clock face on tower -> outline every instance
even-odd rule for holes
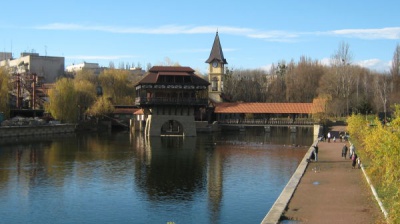
[[[215,60],[212,64],[212,65],[215,69],[218,65],[218,62],[216,61]]]

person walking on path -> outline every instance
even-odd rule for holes
[[[352,163],[352,167],[353,169],[356,168],[357,158],[358,160],[357,154],[355,153],[353,153],[351,157]]]
[[[348,150],[348,148],[346,144],[345,143],[342,149],[342,158],[343,156],[345,160],[346,159]]]
[[[350,146],[349,151],[350,149],[349,153],[349,155],[350,153],[349,158],[352,158],[353,154],[357,153],[355,152],[355,148],[354,144],[350,143]]]
[[[314,161],[317,162],[318,160],[318,145],[313,145],[314,149],[313,151],[314,157]]]
[[[331,133],[329,131],[327,135],[328,142],[329,144],[331,137]]]

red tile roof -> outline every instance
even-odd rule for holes
[[[161,82],[158,80],[160,76],[191,76],[191,84],[200,85],[209,85],[208,81],[207,81],[201,77],[193,73],[195,72],[192,68],[188,67],[176,66],[153,66],[149,71],[149,72],[143,79],[138,82],[138,84],[155,84]]]
[[[148,74],[139,81],[139,84],[147,84],[152,83],[152,84],[157,82],[158,77],[158,73],[150,73]]]
[[[313,113],[313,103],[218,103],[215,107],[215,113],[264,113],[285,114],[289,114],[293,113],[302,114],[309,114]]]
[[[183,66],[154,66],[148,71],[152,73],[165,72],[186,72],[191,73],[195,72],[192,68]]]
[[[143,115],[144,114],[144,110],[142,109],[137,110],[134,114],[137,115]]]
[[[315,99],[313,100],[312,113],[316,113],[325,112],[326,100],[327,99]]]
[[[172,75],[179,76],[190,76],[190,73],[186,72],[158,72],[159,75],[164,75],[168,76]]]
[[[113,114],[133,114],[138,111],[142,109],[134,108],[115,108],[113,112]]]

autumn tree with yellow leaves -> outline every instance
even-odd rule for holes
[[[7,70],[3,67],[0,67],[0,108],[0,112],[3,112],[5,116],[6,114],[7,116],[9,109],[9,88],[9,79]]]
[[[400,105],[396,104],[394,107],[395,115],[393,120],[388,124],[384,124],[379,121],[379,119],[375,119],[372,123],[366,119],[364,115],[353,115],[348,118],[348,125],[347,129],[350,133],[350,141],[354,141],[360,149],[357,151],[359,155],[363,160],[363,163],[366,164],[365,169],[371,178],[377,189],[379,197],[381,198],[389,214],[389,221],[392,223],[400,223],[400,144]]]
[[[45,106],[46,110],[49,111],[54,118],[59,120],[62,122],[75,123],[78,118],[78,95],[75,89],[73,79],[63,78],[58,80],[55,84],[54,88],[49,91],[49,102]]]

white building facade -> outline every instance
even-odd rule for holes
[[[64,76],[65,61],[65,57],[45,56],[41,56],[37,53],[21,53],[20,58],[14,59],[9,57],[2,61],[0,57],[0,66],[6,66],[12,74],[25,73],[29,73],[33,74],[35,73],[42,83],[53,83],[60,77]],[[5,51],[1,53],[6,53]],[[5,54],[6,56],[9,54]]]

